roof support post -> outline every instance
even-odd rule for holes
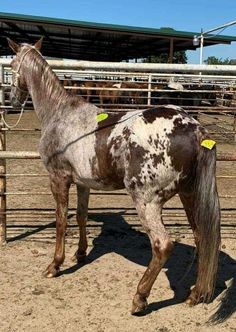
[[[170,43],[169,54],[168,63],[173,63],[173,59],[174,47],[174,39],[172,38],[170,39]]]

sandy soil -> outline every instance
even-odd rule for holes
[[[220,259],[220,266],[214,299],[210,304],[190,308],[183,302],[188,290],[194,283],[196,272],[193,242],[186,229],[171,233],[175,244],[175,249],[170,259],[158,277],[151,292],[148,309],[141,317],[130,316],[132,299],[138,283],[148,263],[151,253],[148,239],[137,225],[137,217],[132,213],[132,204],[126,196],[109,196],[91,195],[88,233],[89,243],[89,253],[86,264],[75,265],[70,259],[75,252],[78,239],[78,230],[75,224],[73,212],[69,224],[66,251],[66,259],[59,277],[52,279],[43,278],[42,273],[52,259],[55,239],[53,210],[54,204],[50,195],[39,196],[9,195],[7,199],[8,210],[13,215],[8,217],[8,231],[9,243],[0,249],[0,332],[63,331],[129,332],[145,331],[149,332],[206,331],[236,331],[236,252],[235,215],[224,217],[224,234]],[[9,179],[7,187],[8,192],[42,191],[50,193],[47,178],[14,178]],[[39,132],[34,134],[20,133],[9,134],[7,141],[8,149],[35,150],[38,142]],[[39,161],[10,161],[7,165],[7,171],[13,173],[46,173]],[[224,179],[219,185],[221,195],[235,195],[235,182],[231,179]],[[218,174],[236,175],[236,168],[233,162],[218,164]],[[21,127],[37,126],[37,121],[33,114],[26,114]],[[222,208],[235,207],[235,199],[221,198]],[[227,152],[233,147],[225,142],[219,148]],[[70,208],[75,208],[75,196],[71,195]],[[176,198],[170,202],[170,206],[180,206]],[[43,215],[42,210],[47,211],[48,215]]]
[[[224,241],[225,250],[221,252],[221,266],[214,301],[207,305],[201,305],[191,308],[182,302],[189,286],[193,285],[195,274],[195,264],[185,276],[185,272],[191,267],[194,253],[191,243],[181,242],[176,244],[174,252],[170,260],[160,274],[151,292],[148,309],[142,317],[131,316],[130,312],[132,298],[135,292],[137,284],[143,273],[150,257],[150,251],[147,238],[140,232],[135,233],[131,230],[112,230],[101,233],[94,241],[94,246],[90,248],[86,265],[74,265],[70,260],[76,248],[76,245],[67,245],[67,257],[60,276],[54,279],[44,279],[41,274],[51,258],[54,248],[53,244],[18,241],[12,242],[2,249],[0,261],[1,269],[0,319],[2,332],[35,331],[135,331],[159,331],[163,332],[174,331],[236,331],[236,286],[235,282],[236,268],[236,246],[235,241]]]

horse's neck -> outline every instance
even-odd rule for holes
[[[50,120],[56,113],[60,112],[62,108],[62,103],[70,97],[58,79],[44,59],[39,64],[30,70],[24,67],[24,71],[26,74],[26,81],[28,88],[29,92],[31,96],[34,108],[41,123],[42,127],[51,121]]]

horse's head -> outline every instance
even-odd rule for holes
[[[31,50],[35,50],[40,51],[42,43],[42,38],[33,45],[27,44],[18,44],[7,37],[9,46],[14,52],[16,54],[15,58],[11,61],[12,75],[12,83],[11,88],[10,99],[12,106],[16,108],[18,107],[22,107],[26,101],[28,97],[28,90],[24,70],[21,70],[25,67],[22,65],[26,56]]]

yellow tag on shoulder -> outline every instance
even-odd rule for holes
[[[106,113],[101,113],[97,115],[96,118],[97,122],[99,122],[103,121],[108,118],[108,114]]]
[[[213,140],[208,140],[207,138],[205,141],[204,139],[201,143],[201,147],[202,146],[206,148],[211,150],[215,145],[217,143]]]

